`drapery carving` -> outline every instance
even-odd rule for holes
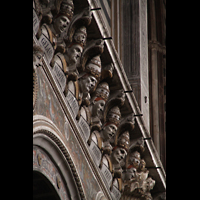
[[[145,168],[146,164],[144,159],[141,157],[141,153],[145,150],[143,138],[138,138],[130,141],[130,136],[134,134],[135,121],[135,117],[133,113],[126,116],[122,116],[121,109],[125,104],[126,96],[123,89],[112,91],[109,85],[112,81],[114,69],[114,63],[104,65],[101,56],[104,52],[104,42],[103,38],[87,40],[87,27],[91,24],[92,18],[91,10],[88,6],[80,12],[73,15],[76,8],[72,0],[52,0],[48,1],[38,0],[33,0],[33,34],[34,40],[37,40],[37,45],[34,43],[34,56],[33,64],[34,72],[35,68],[42,65],[41,59],[44,58],[49,65],[51,71],[65,98],[67,104],[70,109],[72,116],[77,122],[80,131],[80,135],[88,145],[88,149],[93,159],[100,171],[105,184],[109,189],[113,199],[122,199],[128,196],[138,199],[152,199],[150,191],[155,186],[155,181],[150,177],[148,177],[149,171]]]

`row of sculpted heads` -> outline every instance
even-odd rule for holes
[[[53,26],[53,28],[56,34],[59,34],[65,31],[69,24],[74,14],[74,7],[73,0],[33,0],[33,7],[35,10],[40,20],[41,24],[44,23],[49,25],[52,24]]]
[[[103,157],[106,153],[106,158],[109,158],[112,164],[112,170],[114,178],[113,180],[120,179],[122,180],[123,188],[123,192],[130,194],[130,193],[138,195],[138,194],[142,195],[147,199],[152,199],[151,195],[150,190],[152,190],[156,182],[150,177],[148,177],[149,171],[145,168],[146,164],[145,160],[141,158],[141,154],[144,150],[144,142],[143,138],[136,139],[130,142],[130,133],[132,133],[133,127],[133,121],[129,122],[130,118],[131,117],[127,117],[128,120],[122,120],[121,117],[120,106],[115,106],[111,107],[106,116],[106,119],[103,124],[100,131],[95,130],[94,133],[98,132],[102,140],[103,144],[102,143]],[[101,100],[102,96],[101,95],[105,93],[102,90],[102,94],[99,94],[99,97],[96,96],[92,98],[94,100],[95,98]],[[106,92],[108,85],[104,83],[99,84],[99,88],[102,88],[102,85],[106,85]],[[129,129],[127,123],[132,123],[132,129],[129,127]],[[99,90],[94,93],[98,95]]]
[[[74,5],[72,0],[48,0],[50,1],[42,0],[33,0],[33,7],[40,21],[38,31],[36,35],[37,39],[39,39],[43,35],[50,41],[56,54],[59,52],[64,54],[68,67],[73,68],[68,71],[75,71],[76,64],[80,59],[83,49],[86,44],[87,34],[86,27],[90,24],[91,20],[91,16],[90,9],[87,9],[87,12],[83,11],[82,15],[78,15],[78,14],[74,16]],[[87,22],[84,21],[83,25],[79,25],[82,18],[86,16]],[[72,37],[69,42],[68,32],[73,33]]]
[[[106,81],[105,77],[112,77],[112,67],[108,69],[102,68],[101,55],[103,47],[103,43],[101,40],[92,42],[86,45],[87,37],[87,30],[85,22],[82,24],[80,23],[76,24],[76,20],[81,19],[84,14],[75,16],[73,18],[74,10],[73,0],[34,0],[34,7],[41,22],[41,26],[38,32],[37,37],[39,38],[42,34],[46,36],[52,44],[56,53],[50,65],[54,66],[54,62],[61,62],[63,72],[66,74],[67,78],[66,90],[70,90],[77,99],[80,107],[80,114],[86,113],[86,120],[91,127],[91,133],[97,131],[102,139],[103,145],[102,144],[103,155],[108,155],[112,163],[113,167],[114,176],[118,178],[122,178],[127,185],[133,181],[137,181],[140,187],[152,188],[153,184],[151,180],[146,178],[148,174],[145,165],[145,161],[140,158],[140,153],[136,151],[129,154],[130,140],[130,128],[125,129],[126,123],[122,124],[121,117],[120,107],[125,100],[123,91],[121,96],[115,96],[111,98],[109,85]],[[141,185],[141,180],[146,181],[146,185]],[[110,75],[102,75],[106,70]],[[129,163],[127,167],[126,161]]]

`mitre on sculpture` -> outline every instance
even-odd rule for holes
[[[113,164],[114,170],[114,176],[117,177],[121,177],[123,171],[121,167],[124,165],[124,160],[127,154],[127,152],[129,148],[130,140],[129,133],[128,131],[124,131],[126,132],[122,133],[118,139],[117,145],[114,147],[111,156],[111,160]]]
[[[120,121],[121,115],[120,110],[118,106],[115,106],[111,108],[108,113],[106,117],[106,121],[108,122],[108,121],[115,124],[117,127],[120,123]]]
[[[87,33],[86,27],[84,26],[79,27],[81,28],[76,29],[76,30],[73,37],[73,41],[79,43],[83,45],[83,47],[86,45]]]
[[[75,36],[77,31],[79,32],[80,30],[83,26],[86,27],[91,23],[92,15],[91,17],[90,7],[87,7],[85,8],[79,13],[73,16],[72,20],[71,21],[67,32],[64,37],[65,42],[66,44],[70,43],[75,39],[74,36]],[[86,30],[82,30],[80,31],[83,31],[84,34]]]
[[[54,34],[57,34],[57,37],[61,37],[63,42],[64,44],[63,38],[60,34],[64,32],[67,28],[70,22],[72,17],[73,17],[73,2],[70,0],[65,0],[67,1],[62,2],[60,7],[59,9],[59,13],[54,16],[52,25],[53,23],[52,32],[53,30]]]
[[[109,91],[109,86],[107,82],[102,82],[100,83],[99,83],[95,91],[94,100],[97,101],[100,99],[98,98],[104,99],[102,100],[107,101],[109,96],[110,90]]]
[[[98,56],[95,56],[87,63],[85,68],[85,72],[90,74],[94,76],[98,81],[100,80],[101,72],[101,62],[100,55],[96,55]]]
[[[130,143],[130,139],[129,132],[128,131],[124,131],[126,132],[122,133],[118,139],[117,146],[116,145],[113,149],[117,148],[115,147],[120,147],[125,149],[127,153],[129,148]]]
[[[96,87],[99,80],[100,80],[101,72],[101,62],[99,54],[98,56],[93,57],[87,64],[85,71],[80,74],[79,75],[78,80],[80,91],[83,95],[82,97],[84,101],[83,100],[83,104],[87,105],[87,106],[91,103],[89,102],[90,98],[90,93],[94,91]]]
[[[63,0],[61,4],[60,9],[59,15],[61,14],[67,16],[71,22],[71,20],[74,14],[73,10],[74,12],[74,7],[73,0]]]
[[[103,116],[103,112],[105,104],[109,96],[109,92],[110,92],[108,83],[104,82],[103,82],[99,84],[98,83],[97,89],[96,89],[94,94],[91,100],[90,109],[92,117],[92,123],[94,126],[100,124],[98,125],[102,125],[100,120],[101,120]],[[101,129],[101,127],[98,128]]]
[[[128,168],[132,168],[133,167],[137,169],[138,169],[138,168],[140,165],[140,161],[141,157],[140,159],[140,153],[137,151],[132,152],[129,156],[129,160],[130,166],[129,164]]]
[[[106,118],[106,122],[105,122],[101,131],[101,134],[104,142],[108,141],[109,143],[112,142],[112,143],[115,141],[110,139],[114,139],[115,134],[117,130],[118,126],[120,122],[121,115],[120,110],[118,106],[114,106],[114,107],[110,109],[108,113]]]

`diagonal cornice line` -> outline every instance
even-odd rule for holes
[[[107,47],[116,70],[124,91],[132,90],[132,89],[129,82],[125,72],[119,56],[115,48],[114,44],[112,40],[105,40],[105,44]],[[160,167],[157,171],[162,181],[164,188],[166,188],[166,174],[161,161],[159,157],[158,153],[152,140],[146,140],[147,148],[150,153],[152,159],[154,164],[154,167]],[[93,13],[94,18],[101,34],[103,38],[110,37],[110,34],[104,23],[102,15],[100,11]],[[136,113],[141,113],[140,109],[134,94],[133,93],[127,93],[126,95],[133,111],[133,113],[138,114]],[[136,118],[143,137],[146,138],[150,137],[150,134],[145,125],[145,123],[142,116],[140,116]],[[91,8],[99,7],[98,3],[96,1],[92,0],[87,0]]]
[[[68,107],[66,103],[64,95],[61,91],[60,88],[50,70],[50,66],[47,62],[45,58],[43,56],[42,60],[42,64],[43,62],[42,68],[44,71],[53,89],[64,113],[70,124],[75,134],[74,134],[80,145],[82,150],[84,153],[86,157],[86,159],[90,164],[92,171],[97,179],[101,189],[107,197],[108,199],[112,199],[110,193],[110,192],[106,186],[102,178],[101,172],[100,171],[95,164],[91,155],[89,151],[88,147],[86,143],[83,139],[81,135],[78,133],[80,132],[77,122],[74,118],[68,116],[73,116],[70,109]],[[35,41],[36,43],[38,42],[36,41]]]

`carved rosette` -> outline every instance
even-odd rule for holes
[[[34,28],[33,77],[33,108],[35,104],[37,96],[37,80],[36,67],[43,65],[44,61],[50,65],[48,65],[65,99],[66,103],[71,111],[71,117],[75,119],[80,130],[80,135],[86,143],[96,166],[99,169],[106,186],[109,190],[113,199],[125,199],[131,196],[132,199],[152,199],[150,191],[154,188],[155,182],[151,177],[148,177],[149,171],[145,168],[146,164],[142,154],[145,149],[143,138],[131,139],[134,135],[135,121],[134,113],[125,116],[121,113],[121,109],[124,105],[126,100],[126,96],[123,89],[113,91],[111,85],[113,78],[113,72],[115,69],[113,62],[104,66],[102,60],[101,56],[104,52],[104,40],[101,38],[97,39],[87,40],[87,28],[91,23],[92,17],[90,7],[83,8],[79,13],[74,14],[75,6],[73,0],[58,0],[53,3],[53,1],[40,1],[34,0],[34,19],[33,24]],[[58,187],[61,187],[59,179],[56,179]],[[40,164],[40,159],[38,158],[38,167]]]

